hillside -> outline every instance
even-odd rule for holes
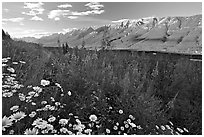
[[[42,44],[48,47],[54,47],[58,45],[57,42],[58,38],[62,44],[67,42],[71,47],[78,46],[80,48],[84,39],[85,43],[85,47],[89,49],[101,48],[101,45],[103,37],[110,43],[110,49],[116,49],[120,50],[123,49],[145,51],[159,51],[179,53],[198,54],[202,54],[202,15],[193,15],[195,16],[183,17],[160,17],[162,18],[151,17],[133,20],[126,19],[114,22],[111,24],[107,24],[96,29],[90,28],[80,29],[74,30],[65,34],[55,34],[48,36],[42,37],[38,40],[34,39],[33,42]],[[27,38],[23,40],[28,41]],[[29,43],[30,41],[33,39],[29,39]]]

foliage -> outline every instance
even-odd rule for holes
[[[140,55],[136,53],[107,51],[91,51],[75,49],[70,49],[65,55],[58,53],[55,49],[55,54],[35,44],[9,40],[3,42],[2,77],[2,98],[3,134],[114,134],[178,134],[201,134],[202,103],[201,78],[202,74],[201,63],[197,62],[191,62],[187,58],[175,59],[168,57],[155,56],[154,58],[144,54]],[[177,92],[178,94],[173,102],[173,107],[169,107],[167,104],[174,99]]]

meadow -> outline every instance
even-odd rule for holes
[[[140,55],[136,53],[107,51],[88,51],[85,49],[71,49],[64,55],[63,51],[58,49],[51,51],[37,44],[22,42],[24,41],[14,41],[10,39],[4,39],[2,42],[2,133],[5,135],[20,135],[24,134],[28,135],[32,134],[47,135],[55,134],[60,135],[127,135],[153,135],[202,134],[202,62],[197,62],[191,61],[187,58],[174,58],[166,56],[149,56],[144,54]]]

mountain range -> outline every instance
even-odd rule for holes
[[[85,48],[90,49],[100,49],[103,41],[105,40],[109,44],[108,48],[112,49],[123,50],[128,50],[151,51],[158,51],[179,53],[196,54],[202,54],[202,15],[193,15],[195,16],[181,17],[152,17],[137,19],[123,19],[118,21],[114,21],[110,24],[106,24],[102,26],[95,29],[91,27],[80,29],[74,29],[64,34],[60,33],[61,34],[55,33],[48,36],[44,36],[38,39],[33,37],[26,37],[19,39],[29,42],[39,43],[46,47],[54,47],[59,46],[59,40],[61,44],[66,43],[71,47],[78,46],[79,49],[82,45],[82,43],[85,43]]]

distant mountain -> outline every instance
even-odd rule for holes
[[[43,44],[45,46],[57,46],[57,40],[60,40],[61,44],[66,43],[66,42],[72,47],[76,46],[81,47],[83,40],[85,41],[85,47],[89,49],[101,48],[101,44],[104,37],[108,41],[110,45],[109,49],[123,49],[134,50],[157,51],[161,51],[181,53],[202,54],[202,15],[193,15],[195,16],[183,17],[159,17],[161,18],[154,17],[150,17],[139,19],[126,19],[115,21],[111,24],[107,24],[98,28],[94,29],[90,27],[82,29],[76,29],[69,32],[65,34],[55,34],[48,36],[42,37],[38,40],[30,38],[25,38],[25,41],[31,40],[30,41]]]
[[[38,39],[34,37],[25,37],[21,38],[17,38],[19,39],[14,38],[14,40],[20,40],[28,42],[38,43]]]

